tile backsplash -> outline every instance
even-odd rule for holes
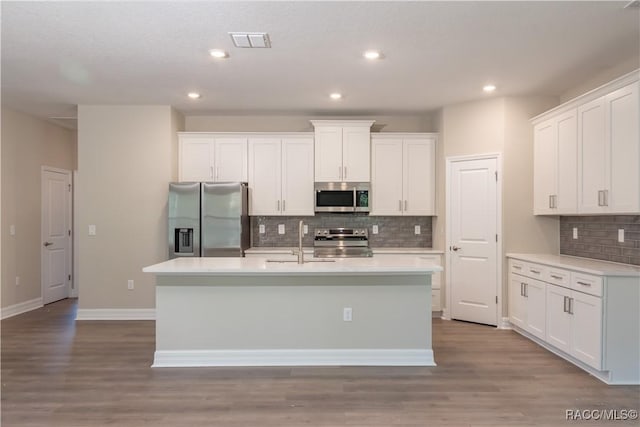
[[[343,227],[352,228],[368,228],[371,247],[432,247],[432,217],[376,216],[369,216],[365,214],[326,214],[300,217],[286,216],[251,216],[252,247],[292,247],[298,245],[298,224],[301,219],[308,225],[309,233],[303,237],[303,246],[313,246],[313,233],[316,228]],[[278,234],[278,224],[284,224],[285,234]],[[265,234],[259,234],[259,225],[265,225]],[[378,225],[378,234],[372,234],[372,225]],[[421,234],[417,235],[414,233],[416,224],[420,226]]]
[[[570,255],[597,259],[635,265],[640,265],[640,215],[612,215],[610,216],[569,216],[560,218],[560,254]],[[624,242],[618,242],[619,229],[624,229]],[[573,228],[577,228],[578,238],[573,238]]]

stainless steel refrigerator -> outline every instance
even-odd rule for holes
[[[170,183],[169,188],[168,215],[169,258],[184,257],[242,257],[250,244],[250,236],[248,210],[248,195],[246,183],[198,183]]]

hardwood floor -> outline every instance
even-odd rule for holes
[[[75,300],[65,300],[1,322],[1,408],[2,427],[83,426],[393,426],[507,426],[606,425],[604,421],[565,421],[565,411],[571,409],[640,409],[640,386],[607,386],[579,369],[513,332],[468,323],[434,320],[433,345],[438,367],[320,367],[151,369],[155,330],[153,321],[75,321]],[[638,425],[638,421],[610,421],[609,425]]]

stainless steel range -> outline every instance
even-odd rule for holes
[[[367,228],[322,228],[315,230],[314,241],[314,256],[323,258],[342,257],[368,257],[372,256],[372,252],[369,246],[368,232]]]

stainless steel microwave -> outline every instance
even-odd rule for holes
[[[370,183],[341,182],[315,182],[315,212],[370,212],[370,201],[369,197],[370,191]]]

